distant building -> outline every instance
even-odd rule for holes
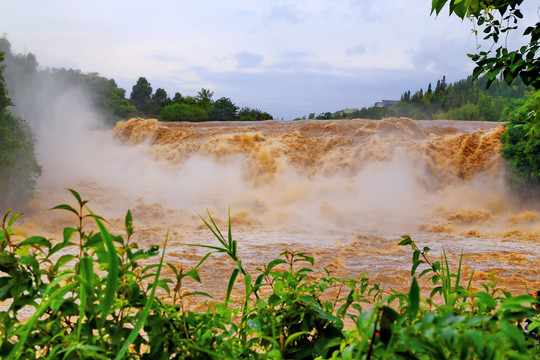
[[[379,107],[387,107],[392,106],[400,102],[397,100],[382,100],[380,101],[375,103],[374,106]]]

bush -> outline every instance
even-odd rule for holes
[[[159,115],[159,120],[164,121],[189,121],[194,122],[205,121],[209,120],[208,113],[204,109],[199,106],[194,104],[180,103],[171,103],[173,104],[166,105],[161,111]]]
[[[532,359],[540,354],[519,327],[521,319],[535,317],[540,313],[531,306],[536,300],[530,295],[514,296],[497,288],[495,277],[482,287],[484,291],[471,291],[471,279],[462,285],[461,260],[456,274],[451,271],[445,255],[437,262],[430,262],[427,256],[429,247],[422,250],[406,235],[399,245],[413,247],[411,283],[409,292],[384,291],[364,276],[354,279],[334,278],[329,273],[315,280],[309,276],[314,259],[304,253],[286,251],[260,269],[249,273],[237,256],[237,243],[232,238],[230,221],[227,236],[223,236],[211,217],[205,223],[218,240],[217,245],[197,245],[211,251],[190,271],[163,262],[167,237],[161,255],[157,245],[143,251],[131,240],[134,230],[131,212],[125,215],[125,237],[112,235],[103,224],[103,219],[87,210],[88,201],[70,189],[76,200],[76,207],[64,204],[54,208],[72,213],[76,226],[63,231],[62,241],[55,244],[45,237],[33,236],[18,242],[13,226],[20,214],[4,216],[0,230],[0,301],[6,304],[0,314],[0,357],[14,359],[58,358],[97,359],[248,359],[362,359],[404,358],[409,359],[504,359],[509,358]],[[183,289],[182,281],[188,278],[200,282],[198,269],[212,253],[224,253],[236,265],[230,276],[224,301],[213,301],[205,312],[188,311],[184,306],[185,296],[210,296],[202,291],[189,292]],[[418,278],[428,275],[435,287],[429,297],[422,298]],[[229,299],[239,276],[243,278],[243,297],[233,302]],[[98,233],[85,231],[88,219],[96,222]],[[21,320],[21,310],[26,307],[35,310],[27,320]],[[160,276],[164,265],[174,272],[173,279]],[[164,291],[165,297],[155,296],[158,287]],[[344,327],[346,317],[353,325],[349,330]],[[540,323],[535,319],[528,328],[532,330]],[[142,265],[156,256],[155,264]],[[421,265],[426,268],[416,277]]]

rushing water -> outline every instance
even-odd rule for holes
[[[111,229],[121,232],[122,216],[129,207],[133,212],[139,243],[162,244],[166,231],[170,230],[168,261],[190,267],[198,260],[202,252],[182,244],[216,242],[197,215],[209,211],[222,228],[226,228],[229,207],[234,237],[239,241],[239,252],[247,266],[256,267],[278,256],[284,249],[305,251],[316,258],[318,269],[325,267],[337,275],[355,276],[364,272],[387,287],[405,288],[410,282],[410,250],[397,246],[400,234],[408,234],[421,246],[430,246],[432,260],[437,260],[443,248],[455,263],[462,251],[467,275],[475,268],[475,286],[487,279],[491,270],[502,278],[500,285],[516,292],[540,288],[540,204],[519,202],[506,185],[504,165],[499,155],[499,138],[504,130],[498,123],[445,121],[414,121],[402,118],[392,118],[379,121],[361,120],[325,121],[271,121],[252,123],[161,123],[155,120],[134,119],[118,124],[113,132],[91,131],[68,145],[54,161],[44,161],[45,173],[39,184],[39,195],[24,223],[27,232],[41,231],[59,238],[62,226],[69,224],[70,214],[47,214],[43,209],[71,200],[64,188],[73,187],[91,201],[90,208],[109,219]],[[220,288],[228,279],[230,261],[218,256],[211,259],[204,267],[203,287]]]

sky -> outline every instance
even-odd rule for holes
[[[154,90],[163,87],[171,98],[175,92],[194,96],[202,87],[214,91],[214,99],[228,96],[238,107],[249,106],[268,112],[276,118],[289,120],[314,113],[333,112],[348,108],[368,107],[381,100],[398,100],[407,89],[414,92],[445,76],[448,83],[458,81],[471,74],[475,64],[465,54],[477,52],[477,40],[471,32],[472,22],[448,16],[445,10],[438,17],[430,16],[431,0],[205,0],[195,1],[173,0],[93,0],[0,0],[0,34],[7,37],[16,53],[34,53],[41,67],[63,67],[98,73],[114,80],[129,93],[140,76],[147,78]],[[523,24],[532,24],[538,21],[538,5],[533,5],[534,1],[525,1]],[[519,45],[520,36],[508,39]]]

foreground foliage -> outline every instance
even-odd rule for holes
[[[330,273],[315,279],[309,276],[315,260],[304,253],[287,251],[260,269],[250,272],[243,265],[237,254],[237,242],[232,238],[231,223],[226,235],[222,234],[211,217],[204,221],[218,241],[217,245],[196,245],[211,251],[190,271],[164,262],[166,239],[161,254],[156,246],[141,250],[132,240],[134,229],[131,213],[125,214],[125,237],[112,235],[103,224],[105,220],[86,209],[87,202],[77,192],[70,190],[77,202],[75,207],[65,204],[53,208],[73,214],[76,226],[63,231],[62,241],[55,243],[41,236],[26,237],[12,228],[20,214],[5,215],[0,228],[0,299],[4,304],[0,317],[0,357],[14,359],[110,359],[231,359],[235,358],[358,359],[386,358],[423,359],[480,359],[535,358],[540,352],[527,340],[519,326],[521,320],[539,315],[531,305],[536,299],[528,295],[515,296],[498,288],[495,277],[479,291],[471,291],[471,279],[462,285],[459,263],[457,273],[453,273],[444,254],[440,261],[432,262],[427,258],[428,248],[422,250],[406,235],[399,245],[412,247],[411,287],[408,293],[385,291],[365,277],[350,279],[332,277]],[[184,307],[185,296],[210,296],[203,292],[183,291],[182,281],[188,278],[200,282],[198,270],[213,253],[225,254],[235,263],[227,288],[224,301],[209,302],[207,311],[192,311]],[[427,276],[435,287],[430,296],[423,298],[418,280]],[[239,281],[243,286],[244,295],[233,302],[230,297]],[[99,232],[86,232],[87,222],[95,222]],[[174,272],[173,278],[162,277],[161,272],[165,266]],[[158,287],[165,296],[155,296]],[[528,329],[532,329],[539,324],[535,320]],[[345,319],[353,325],[345,328]]]

